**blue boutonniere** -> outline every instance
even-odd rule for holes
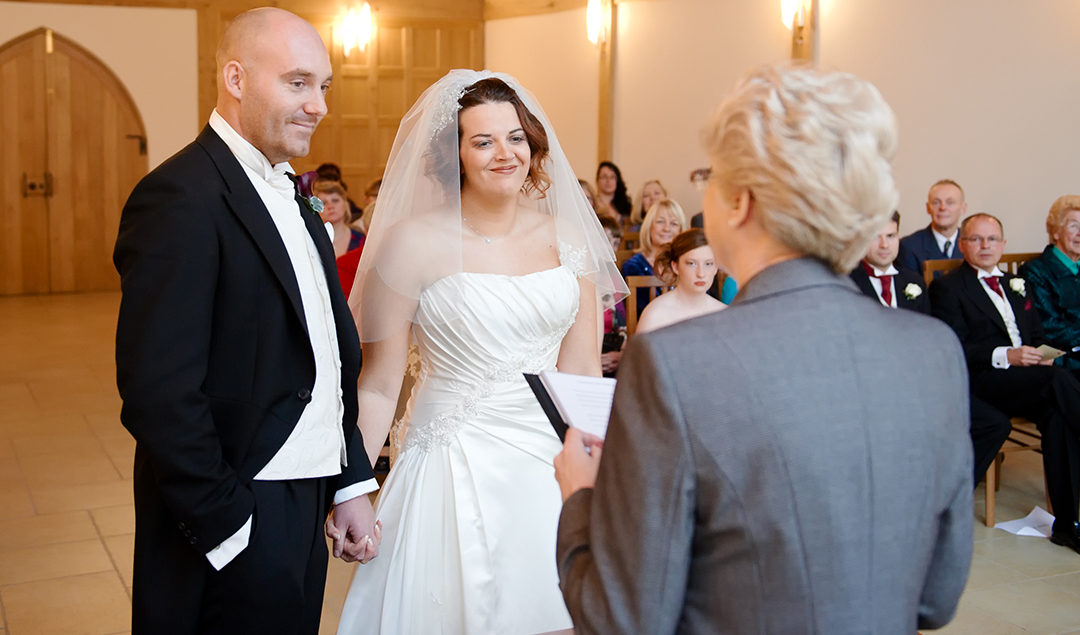
[[[324,208],[324,204],[317,196],[313,195],[311,188],[318,178],[318,172],[310,171],[295,177],[295,182],[299,193],[305,204],[309,210],[316,214],[320,214]]]

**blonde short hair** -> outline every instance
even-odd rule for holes
[[[1066,195],[1058,198],[1051,207],[1046,222],[1046,228],[1050,244],[1054,244],[1054,233],[1060,230],[1065,224],[1065,219],[1068,213],[1072,211],[1080,211],[1080,195]]]
[[[651,227],[657,214],[662,210],[667,210],[674,216],[679,224],[679,232],[689,229],[686,216],[679,203],[671,199],[665,198],[653,204],[646,214],[641,224],[639,235],[641,247],[639,251],[646,254],[651,253],[661,245],[653,245],[651,239]]]
[[[723,101],[704,132],[704,144],[712,160],[714,178],[722,190],[732,195],[747,189],[751,194],[757,218],[767,232],[789,248],[827,263],[835,273],[846,273],[854,267],[897,206],[898,196],[890,164],[897,146],[895,116],[873,84],[847,73],[822,71],[787,63],[758,67],[739,81],[732,95]]]
[[[653,179],[645,182],[642,186],[638,198],[639,204],[634,207],[629,219],[630,224],[635,225],[640,225],[643,221],[644,214],[648,211],[643,208],[644,202],[644,189],[651,184],[655,184],[661,189],[664,194],[664,198],[668,197],[667,190],[658,179]]]

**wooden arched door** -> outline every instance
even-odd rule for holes
[[[80,46],[44,27],[16,38],[0,47],[0,114],[0,294],[15,294],[118,289],[119,279],[110,262],[122,205],[147,168],[145,128],[134,103],[123,84],[101,61]]]

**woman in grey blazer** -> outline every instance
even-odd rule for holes
[[[713,172],[704,203],[705,229],[718,261],[743,287],[729,309],[635,337],[624,354],[609,430],[603,444],[572,429],[555,466],[565,501],[559,528],[557,555],[563,592],[578,633],[910,633],[950,621],[966,581],[972,546],[971,444],[968,435],[967,372],[961,348],[950,328],[925,315],[888,309],[862,295],[846,276],[895,208],[897,197],[890,164],[897,141],[893,114],[873,85],[848,74],[781,65],[759,68],[745,77],[720,107],[704,134]]]

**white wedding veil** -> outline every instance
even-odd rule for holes
[[[603,308],[610,308],[629,292],[620,274],[609,241],[585,197],[547,117],[533,95],[507,74],[454,69],[424,92],[402,120],[390,153],[349,302],[363,342],[379,341],[398,333],[406,322],[446,322],[461,314],[453,310],[434,312],[416,311],[422,291],[436,282],[462,272],[462,223],[460,197],[461,186],[458,129],[459,101],[468,87],[491,76],[504,81],[517,95],[527,110],[538,119],[547,135],[549,153],[543,167],[551,181],[543,195],[522,193],[523,204],[554,217],[561,264],[592,282]],[[454,294],[453,284],[445,292]]]

